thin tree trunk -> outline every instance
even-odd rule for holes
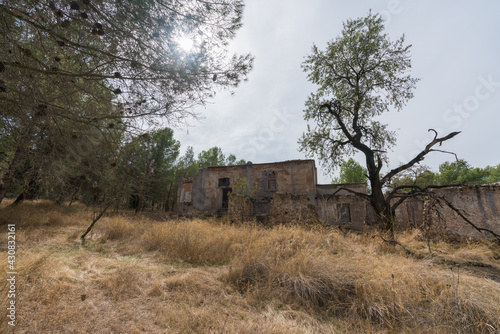
[[[76,198],[76,196],[79,190],[79,187],[77,187],[75,191],[73,193],[70,198],[70,202],[69,202],[68,206],[71,206],[73,202]]]
[[[94,217],[93,221],[84,234],[80,237],[82,241],[82,244],[86,243],[85,242],[85,236],[92,230],[94,226],[97,222],[104,214],[107,211],[111,204],[111,202],[107,204],[97,217]]]
[[[165,211],[170,211],[170,205],[167,203],[170,203],[170,198],[171,192],[173,185],[174,182],[172,181],[170,184],[166,199],[165,204]]]
[[[19,194],[15,201],[11,204],[9,205],[12,206],[16,206],[23,203],[25,198],[25,191],[21,192],[21,194]]]

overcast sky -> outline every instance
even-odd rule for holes
[[[412,45],[413,76],[421,79],[415,91],[415,96],[402,111],[389,113],[382,118],[391,129],[397,131],[397,145],[390,154],[390,167],[395,167],[413,157],[434,136],[426,131],[432,127],[444,135],[453,131],[463,131],[460,135],[445,144],[443,148],[453,151],[476,167],[500,164],[500,143],[498,139],[500,122],[500,0],[481,1],[373,0],[353,1],[311,0],[247,0],[245,8],[243,26],[230,46],[239,53],[250,53],[255,57],[254,68],[247,81],[236,88],[234,97],[225,92],[219,93],[212,103],[200,111],[204,119],[190,122],[190,128],[176,129],[176,137],[181,143],[183,150],[192,145],[196,154],[213,146],[219,146],[226,154],[233,153],[239,158],[258,163],[307,158],[299,151],[297,141],[306,129],[306,123],[303,119],[304,102],[315,87],[307,81],[300,65],[309,53],[314,42],[321,50],[340,34],[344,20],[365,16],[371,10],[382,15],[386,20],[386,31],[393,41],[405,33],[407,43]],[[440,163],[455,158],[450,155],[433,153],[423,163],[436,170]],[[316,159],[319,181],[328,184],[333,175],[325,175]],[[356,160],[363,162],[360,155]]]

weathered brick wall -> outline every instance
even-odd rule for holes
[[[259,164],[249,164],[238,166],[227,166],[209,167],[201,169],[195,177],[190,180],[191,186],[186,185],[187,179],[180,182],[178,194],[179,214],[189,214],[210,215],[216,214],[223,210],[223,189],[232,189],[236,176],[245,177],[250,187],[258,185],[258,192],[252,200],[252,209],[257,217],[270,215],[270,202],[275,193],[288,193],[296,195],[304,195],[314,199],[316,192],[316,169],[314,160],[294,160],[282,162]],[[218,184],[220,178],[229,178],[229,183],[222,187]]]
[[[374,212],[366,201],[345,190],[338,191],[341,187],[360,192],[366,192],[365,184],[316,185],[316,169],[313,160],[297,160],[286,162],[238,166],[212,167],[201,169],[194,178],[182,180],[179,187],[177,209],[178,213],[189,216],[218,214],[221,210],[224,190],[229,190],[234,184],[235,175],[246,177],[249,186],[258,185],[258,192],[243,208],[243,217],[255,217],[260,221],[272,223],[302,220],[318,220],[334,225],[357,230],[361,230],[375,221]],[[487,228],[500,235],[500,184],[488,186],[464,186],[434,190],[437,196],[441,196],[463,212],[478,227]],[[449,208],[444,205],[435,212],[428,216],[435,229],[464,237],[483,238],[491,238],[490,234],[478,232]],[[422,227],[425,220],[425,208],[430,206],[430,202],[422,199],[410,199],[396,209],[396,227],[401,229],[413,227]],[[241,217],[241,208],[233,205],[229,201],[227,210],[231,216]],[[224,187],[218,184],[220,178],[226,178],[230,181]],[[442,222],[437,217],[443,217]]]
[[[233,220],[239,221],[243,220],[244,221],[251,220],[253,217],[253,202],[249,199],[245,200],[245,201],[231,197],[229,199],[228,216]]]

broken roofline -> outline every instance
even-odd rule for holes
[[[229,165],[211,166],[205,167],[200,169],[200,170],[205,169],[210,169],[225,168],[229,167],[240,168],[244,168],[248,166],[254,166],[275,165],[283,165],[293,163],[308,163],[312,162],[314,167],[316,168],[314,159],[296,159],[292,160],[289,160],[277,162],[257,163],[247,162],[246,164],[240,165]]]
[[[365,185],[366,187],[366,183],[364,182],[349,182],[351,183],[347,183],[323,184],[319,184],[316,186],[325,187],[330,187],[335,188],[333,187],[348,186],[361,185]]]
[[[213,170],[214,169],[224,169],[229,167],[232,168],[245,168],[251,166],[261,167],[266,165],[270,166],[283,165],[288,165],[291,163],[297,163],[301,164],[312,163],[316,174],[317,179],[317,171],[314,159],[293,159],[291,160],[281,161],[277,162],[257,163],[248,162],[242,165],[231,165],[211,166],[205,167],[198,170],[198,172],[202,170],[209,169]],[[351,183],[331,184],[317,184],[315,185],[324,188],[329,187],[350,186],[354,186],[367,185],[363,182],[355,182]],[[185,180],[184,178],[185,182],[189,182],[188,180],[193,178],[189,178]]]

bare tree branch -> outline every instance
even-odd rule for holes
[[[392,208],[395,209],[405,201],[410,198],[414,198],[420,196],[428,196],[433,194],[428,190],[433,189],[438,189],[449,188],[464,185],[462,184],[458,184],[454,185],[429,185],[423,188],[419,186],[415,185],[405,185],[397,187],[388,194],[387,199],[389,201],[394,198],[399,198],[399,200],[391,205]],[[414,189],[407,193],[400,191],[404,189]]]
[[[437,134],[435,137],[424,149],[411,160],[407,163],[400,166],[392,170],[388,173],[381,179],[381,183],[384,184],[388,181],[394,176],[400,172],[407,169],[411,167],[417,163],[423,160],[428,153],[434,151],[432,147],[438,144],[441,146],[443,142],[448,140],[454,137],[461,132],[451,132],[451,133],[441,138],[437,138]],[[434,129],[429,129],[429,131],[433,131],[437,133]]]
[[[109,202],[108,203],[100,213],[97,217],[94,218],[92,223],[91,224],[87,229],[85,233],[80,237],[82,241],[82,245],[83,244],[85,240],[85,236],[92,230],[94,226],[100,218],[101,218],[111,205],[113,203]]]
[[[343,187],[341,187],[338,189],[333,193],[328,196],[327,199],[328,200],[335,196],[338,193],[343,190],[353,194],[362,198],[369,201],[370,200],[370,196],[365,193],[357,192],[351,189]]]

